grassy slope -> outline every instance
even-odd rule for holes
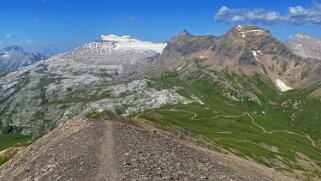
[[[319,128],[321,127],[321,101],[308,97],[308,93],[313,90],[296,90],[280,94],[272,84],[256,76],[249,78],[242,78],[229,75],[227,77],[231,82],[240,83],[248,90],[252,90],[262,101],[262,105],[247,100],[240,102],[232,101],[226,98],[222,93],[220,86],[207,80],[200,80],[196,82],[188,81],[193,79],[192,77],[183,80],[175,73],[168,73],[157,80],[151,85],[158,88],[181,87],[177,92],[185,96],[197,95],[205,104],[203,105],[196,103],[185,105],[178,105],[168,106],[155,110],[147,111],[142,115],[138,116],[164,127],[175,125],[195,134],[203,136],[212,141],[213,145],[219,148],[223,148],[235,154],[245,158],[250,158],[260,163],[279,170],[302,170],[307,174],[321,176],[320,165],[321,167],[321,143],[317,140],[321,140],[321,133]],[[304,163],[299,158],[300,152],[309,158],[304,158]],[[313,146],[312,141],[307,138],[308,134],[311,137],[315,145]],[[306,164],[319,166],[307,167]],[[276,131],[271,133],[265,133],[262,128],[267,132]],[[240,116],[245,113],[249,113],[249,115]]]
[[[4,135],[0,134],[0,152],[6,149],[14,147],[21,147],[26,146],[31,143],[32,139],[32,137],[31,136],[19,135]],[[16,154],[17,152],[13,151],[15,152],[11,152],[8,154],[0,155],[0,166]]]

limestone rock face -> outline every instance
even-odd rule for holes
[[[18,132],[26,134],[41,134],[41,132],[46,132],[69,120],[80,117],[95,111],[112,110],[126,116],[147,109],[156,108],[165,104],[183,102],[187,101],[185,98],[179,95],[173,90],[159,90],[153,89],[148,86],[150,80],[144,78],[144,68],[153,66],[155,57],[159,55],[166,44],[158,44],[134,39],[127,36],[123,37],[119,37],[115,35],[109,35],[98,41],[89,43],[70,52],[54,56],[44,61],[39,62],[10,73],[0,79],[0,115],[1,127],[3,132]]]

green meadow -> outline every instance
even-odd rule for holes
[[[309,95],[312,91],[320,87],[320,85],[313,86],[308,89],[297,90],[281,93],[275,88],[271,82],[262,79],[258,76],[248,77],[238,77],[234,75],[227,74],[223,76],[233,84],[242,85],[244,89],[252,92],[262,101],[258,103],[245,98],[240,101],[234,101],[230,99],[224,94],[227,90],[219,84],[206,78],[199,78],[194,82],[192,77],[196,75],[192,72],[190,77],[181,77],[176,72],[164,74],[161,78],[153,80],[150,84],[151,87],[159,89],[170,88],[176,88],[178,93],[186,97],[191,98],[197,96],[203,104],[201,104],[196,101],[189,104],[169,105],[155,110],[150,110],[135,116],[147,120],[164,129],[171,130],[178,128],[182,129],[186,136],[191,136],[203,137],[211,144],[211,148],[223,152],[228,152],[244,158],[254,160],[259,163],[280,171],[301,171],[308,176],[316,176],[321,178],[321,115],[321,100]]]

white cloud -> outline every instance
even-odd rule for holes
[[[263,9],[251,9],[253,10],[247,9],[231,9],[225,6],[224,6],[216,13],[215,18],[216,21],[235,22],[259,23],[268,24],[276,23],[281,20],[280,19],[280,15],[279,13],[275,11],[271,11]]]
[[[306,15],[307,14],[307,10],[301,6],[297,6],[295,7],[289,7],[289,10],[288,11],[290,15],[295,16],[305,14]]]
[[[5,37],[7,38],[11,38],[13,36],[10,34],[6,34]]]
[[[281,15],[281,13],[277,11],[258,8],[254,9],[231,9],[225,6],[221,7],[219,11],[215,15],[215,21],[230,23],[241,22],[241,23],[268,24],[288,23],[295,24],[310,24],[321,25],[321,3],[314,2],[311,8],[305,8],[301,6],[289,7],[287,14]]]
[[[321,4],[314,2],[311,8],[307,9],[301,6],[291,7],[289,7],[288,12],[287,18],[291,23],[296,24],[300,24],[307,23],[321,25]]]

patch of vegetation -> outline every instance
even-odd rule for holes
[[[47,65],[43,64],[41,64],[37,66],[36,72],[39,73],[44,73],[48,71],[48,69]]]
[[[284,73],[286,71],[287,67],[287,62],[284,61],[282,64],[282,73]]]
[[[87,113],[89,114],[85,115],[85,118],[92,120],[99,120],[103,119],[106,115],[105,116],[105,112],[93,112],[91,113]]]
[[[4,150],[11,147],[15,147],[26,146],[30,144],[33,139],[32,140],[32,136],[25,135],[11,134],[6,135],[0,134],[0,151]]]
[[[12,134],[6,135],[0,134],[0,152],[5,150],[8,149],[10,150],[4,152],[1,154],[0,155],[0,165],[4,164],[6,162],[10,159],[15,155],[16,155],[18,151],[19,150],[12,147],[24,147],[30,145],[33,140],[31,136],[21,135],[16,134]]]
[[[36,88],[34,89],[36,90],[40,90],[40,95],[42,102],[41,104],[43,105],[48,103],[47,99],[46,98],[46,87],[50,85],[50,84],[55,82],[56,80],[55,78],[51,78],[51,75],[49,78],[49,76],[47,77],[42,77],[39,82]]]
[[[2,154],[1,156],[0,154],[0,166],[5,163],[13,157],[18,153],[18,149],[13,148],[10,150],[8,150],[3,153]]]
[[[300,79],[302,80],[308,76],[311,71],[310,68],[306,68],[308,69],[303,70],[301,74],[301,78]]]
[[[108,120],[110,117],[112,113],[111,113],[107,111],[102,111],[104,112],[97,112],[87,113],[89,114],[85,115],[85,119],[86,118],[90,120],[97,121],[104,120]]]

